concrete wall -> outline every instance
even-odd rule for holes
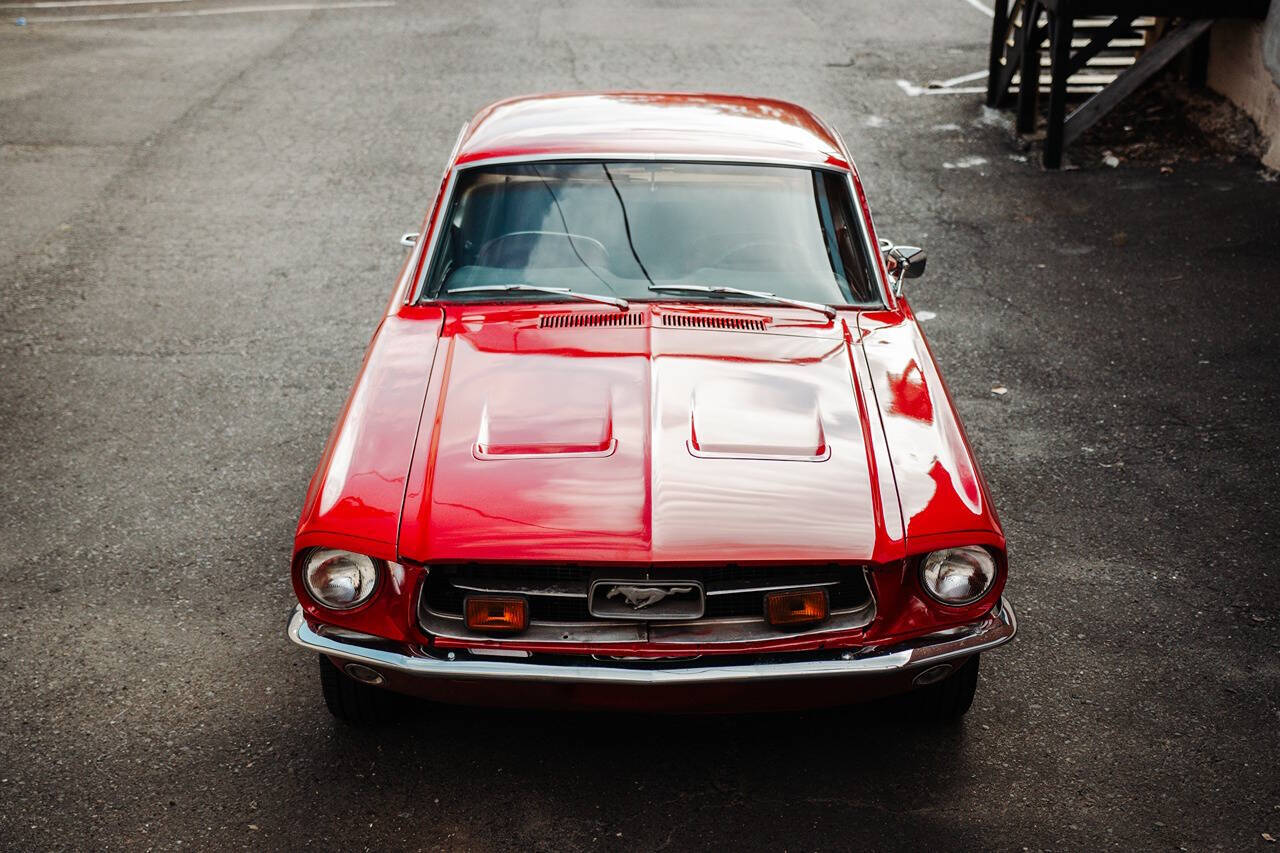
[[[1212,31],[1208,82],[1211,87],[1236,103],[1256,122],[1265,139],[1263,157],[1264,164],[1273,169],[1280,169],[1280,2],[1273,2],[1266,22],[1251,22],[1228,20],[1216,23]]]

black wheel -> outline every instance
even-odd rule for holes
[[[383,725],[396,719],[401,707],[400,696],[384,689],[357,681],[344,673],[323,655],[319,655],[321,689],[325,703],[332,715],[339,720],[352,725],[365,726]]]
[[[975,654],[961,666],[939,682],[915,689],[909,700],[916,717],[923,721],[944,723],[959,721],[971,706],[975,695],[978,678],[980,656]]]

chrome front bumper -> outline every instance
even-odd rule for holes
[[[592,665],[534,663],[515,660],[494,661],[458,658],[454,660],[410,655],[342,641],[316,633],[306,623],[300,606],[295,608],[288,626],[288,636],[294,643],[313,652],[361,664],[382,672],[397,673],[425,679],[514,681],[571,684],[614,685],[682,685],[759,683],[803,679],[886,675],[931,666],[997,647],[1013,638],[1018,624],[1012,607],[1003,597],[998,606],[982,620],[895,646],[826,652],[826,657],[808,656],[806,660],[640,669],[600,661]]]

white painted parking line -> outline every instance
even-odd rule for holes
[[[969,82],[985,78],[989,75],[987,70],[982,70],[962,75],[942,81],[932,81],[927,85],[931,88],[948,88],[960,83]]]
[[[192,0],[39,0],[39,2],[23,3],[0,4],[0,9],[16,11],[34,9],[131,5],[154,5],[192,2]]]
[[[941,87],[917,86],[912,82],[901,79],[896,83],[898,87],[910,97],[915,97],[919,95],[987,95],[987,86],[955,86]]]
[[[948,161],[942,164],[944,169],[966,169],[978,167],[988,163],[986,158],[979,156],[967,156],[959,159],[953,162]]]
[[[922,87],[905,80],[897,80],[897,85],[909,96],[951,94],[977,94],[986,92],[986,87],[960,86],[958,84],[980,80],[988,77],[988,72],[984,70],[963,74],[943,81],[931,81]]]
[[[76,15],[27,18],[27,25],[113,21],[160,18],[200,17],[239,14],[290,12],[390,7],[396,5],[396,0],[351,0],[351,2],[280,4],[268,5],[212,8],[204,9],[109,14],[101,15]]]
[[[994,17],[994,11],[978,0],[963,0],[967,4],[988,16],[989,17]],[[1005,0],[996,0],[996,2],[1005,2]]]

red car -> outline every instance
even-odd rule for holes
[[[307,493],[295,540],[291,573],[299,603],[287,630],[292,641],[318,654],[324,699],[337,718],[360,723],[385,716],[395,691],[453,703],[681,711],[762,710],[838,704],[907,691],[916,710],[936,720],[959,717],[973,701],[980,653],[1010,640],[1017,623],[1003,592],[1007,571],[1005,540],[981,474],[929,348],[899,286],[925,269],[923,251],[878,241],[855,166],[837,131],[801,106],[773,100],[717,95],[611,93],[523,97],[492,104],[463,127],[420,234],[402,238],[412,249]]]

